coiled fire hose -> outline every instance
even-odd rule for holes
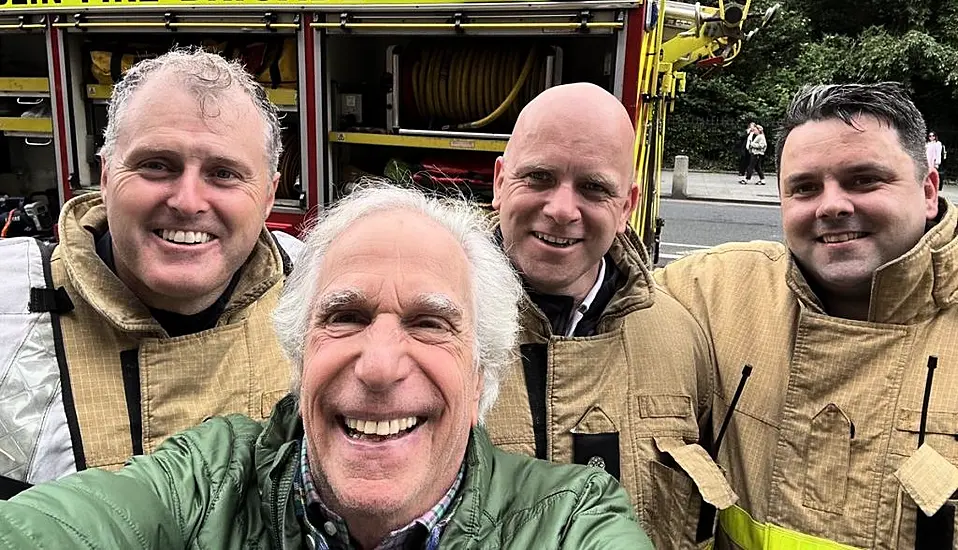
[[[487,126],[507,113],[514,119],[522,107],[545,88],[545,64],[538,48],[533,45],[526,49],[459,47],[447,48],[421,48],[419,57],[413,64],[411,73],[413,98],[416,108],[423,117],[447,122],[444,128],[471,129]]]

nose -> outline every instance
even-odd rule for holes
[[[854,205],[849,193],[838,182],[832,181],[826,181],[823,190],[819,197],[819,202],[816,214],[818,218],[835,218],[851,216],[854,212]]]
[[[367,337],[364,342],[360,357],[354,368],[355,376],[372,392],[383,392],[403,380],[409,375],[413,363],[406,350],[406,335],[397,316],[378,315],[366,329]]]
[[[566,225],[577,222],[581,218],[578,201],[578,196],[573,184],[564,182],[553,187],[543,209],[543,213],[559,225]]]
[[[205,196],[205,183],[199,168],[187,166],[173,184],[173,189],[167,200],[167,205],[173,210],[185,216],[192,216],[207,211],[209,206]]]

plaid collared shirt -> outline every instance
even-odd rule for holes
[[[296,513],[314,542],[316,550],[352,550],[356,548],[350,538],[345,521],[323,504],[315,487],[308,464],[305,436],[300,444],[300,467],[294,479],[294,498]],[[453,506],[464,475],[465,463],[464,460],[454,483],[439,502],[424,514],[403,527],[392,532],[373,550],[434,550],[438,547],[439,539],[446,524],[450,518],[446,514]]]

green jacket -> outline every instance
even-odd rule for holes
[[[88,470],[54,483],[40,485],[0,505],[0,548],[261,548],[291,549],[306,547],[305,536],[293,512],[292,487],[302,430],[295,399],[289,395],[278,404],[265,427],[241,415],[215,418],[170,438],[152,455],[133,458],[128,466],[117,472]],[[555,465],[494,449],[483,430],[474,428],[467,453],[467,470],[458,504],[439,544],[442,549],[489,548],[541,548],[651,550],[652,546],[635,521],[626,492],[601,470],[572,465]]]

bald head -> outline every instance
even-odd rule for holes
[[[563,139],[587,141],[593,142],[597,139],[611,146],[606,155],[606,162],[608,166],[624,175],[623,182],[631,186],[635,133],[632,121],[623,104],[614,96],[604,89],[591,83],[570,83],[549,88],[537,96],[524,107],[519,116],[503,157],[508,162],[511,150],[523,148],[533,138],[543,133],[562,135]]]

